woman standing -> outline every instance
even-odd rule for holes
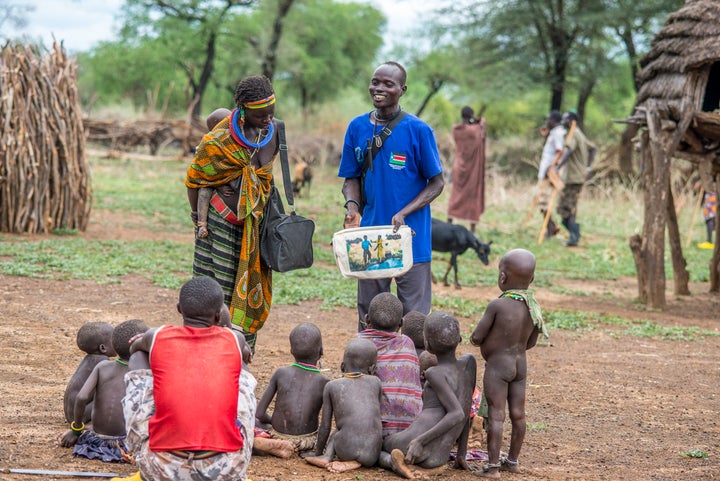
[[[254,349],[257,333],[267,318],[271,306],[272,294],[271,272],[260,260],[260,223],[271,186],[273,162],[278,152],[278,138],[274,115],[276,101],[272,85],[266,76],[253,76],[240,80],[234,98],[236,106],[231,115],[218,123],[215,128],[204,136],[188,169],[185,184],[187,188],[193,222],[197,225],[197,210],[198,188],[212,187],[216,189],[211,198],[207,224],[209,235],[204,238],[196,238],[193,267],[193,276],[207,276],[216,279],[223,289],[226,304],[230,308],[232,327],[242,331],[249,345]]]
[[[484,211],[485,183],[485,151],[487,124],[483,117],[475,117],[472,107],[466,106],[461,109],[462,122],[454,125],[452,133],[455,144],[455,157],[452,170],[452,187],[448,207],[448,222],[458,219],[470,221],[470,230],[474,234],[479,219]]]

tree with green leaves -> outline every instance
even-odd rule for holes
[[[312,106],[335,98],[342,89],[357,83],[359,78],[366,82],[373,62],[383,42],[380,32],[386,23],[384,15],[373,6],[356,2],[339,2],[332,0],[303,0],[287,17],[288,32],[281,42],[281,55],[278,60],[279,71],[284,75],[281,80],[287,91],[296,94],[303,110],[307,112]]]
[[[224,25],[232,17],[231,13],[240,8],[250,8],[256,4],[256,0],[127,0],[124,10],[125,23],[121,31],[122,38],[126,40],[142,38],[147,39],[155,38],[162,39],[170,50],[177,54],[177,62],[185,73],[189,90],[189,109],[192,118],[200,117],[203,96],[210,82],[214,72],[218,39]],[[284,0],[286,8],[283,15],[288,11],[293,0]],[[281,34],[282,19],[278,23],[277,36]]]

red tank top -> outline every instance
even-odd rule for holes
[[[149,444],[152,451],[158,452],[176,450],[208,450],[224,452],[239,451],[244,445],[237,418],[239,381],[242,365],[241,351],[235,335],[228,329],[216,326],[205,328],[164,326],[156,332],[150,351],[150,364],[154,379],[154,396],[156,411],[149,421]]]

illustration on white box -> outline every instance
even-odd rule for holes
[[[354,272],[372,270],[395,269],[403,267],[403,248],[400,234],[391,232],[386,234],[379,234],[375,237],[364,234],[360,236],[345,239],[350,271]]]

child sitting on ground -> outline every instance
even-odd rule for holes
[[[422,409],[422,390],[418,357],[412,339],[398,332],[401,327],[403,307],[401,301],[391,293],[385,292],[374,297],[369,306],[366,321],[368,328],[358,333],[357,338],[370,340],[375,344],[377,351],[377,364],[376,375],[382,383],[383,394],[381,406],[381,413],[383,428],[383,438],[407,428]]]
[[[425,345],[423,332],[424,324],[426,316],[418,311],[411,311],[403,316],[401,331],[402,334],[408,336],[413,342],[415,346],[416,352],[419,358],[421,353],[425,351]]]
[[[534,278],[536,259],[532,253],[523,249],[513,249],[502,257],[499,264],[498,286],[503,291],[500,297],[490,302],[471,336],[472,345],[479,346],[486,363],[483,381],[483,391],[488,403],[488,420],[489,424],[487,436],[488,454],[488,463],[479,475],[488,478],[500,478],[499,470],[520,473],[518,458],[526,431],[525,406],[527,371],[526,350],[534,347],[541,332],[546,336],[540,307],[528,289]],[[508,456],[500,458],[506,400],[508,405],[512,426]]]
[[[197,190],[197,204],[196,209],[192,209],[196,212],[197,237],[205,239],[208,235],[208,210],[212,196],[215,191],[215,187],[204,187]],[[211,131],[224,119],[231,116],[232,112],[226,108],[218,108],[207,117],[206,122],[208,130]]]
[[[218,481],[244,481],[252,450],[255,407],[254,390],[257,382],[245,367],[249,357],[249,349],[241,333],[223,326],[223,292],[216,280],[203,276],[196,276],[181,287],[177,308],[183,319],[183,326],[166,325],[148,331],[131,345],[130,370],[125,377],[126,389],[123,407],[128,432],[127,444],[133,451],[139,472],[127,478],[113,478],[117,480],[136,480],[173,481],[180,479],[212,479]]]
[[[291,332],[289,337],[291,349],[295,362],[289,366],[278,368],[273,374],[258,404],[256,414],[257,420],[256,424],[271,424],[272,438],[285,441],[290,447],[288,457],[294,451],[300,452],[315,449],[320,412],[323,402],[323,390],[329,379],[321,373],[318,364],[323,352],[321,332],[315,324],[305,322],[298,325]],[[275,401],[272,415],[268,414],[267,410],[274,397]]]
[[[132,462],[132,457],[125,445],[126,430],[121,401],[125,394],[124,376],[128,371],[128,362],[130,355],[129,339],[148,330],[148,326],[142,320],[127,320],[113,329],[112,344],[119,357],[115,360],[108,360],[98,363],[77,395],[70,429],[63,437],[61,443],[63,447],[74,447],[72,454],[90,459],[99,459],[106,462]],[[92,414],[92,428],[86,429],[82,420],[86,406],[94,398]]]
[[[74,418],[74,409],[76,397],[97,364],[117,355],[112,345],[113,326],[106,322],[89,322],[80,327],[77,333],[76,341],[79,348],[86,353],[73,375],[70,379],[66,388],[63,401],[65,419],[69,424]],[[87,405],[81,422],[86,423],[90,421],[92,410],[92,399]]]
[[[377,359],[377,350],[371,341],[360,339],[352,339],[346,347],[341,367],[343,377],[327,383],[324,390],[322,409],[323,413],[316,448],[316,456],[304,458],[311,464],[325,468],[332,473],[339,473],[362,467],[371,467],[377,462],[382,443],[382,428],[380,406],[382,388],[380,380],[373,375]],[[336,430],[330,435],[334,415]],[[336,456],[338,461],[332,461]]]
[[[437,474],[447,464],[452,449],[457,444],[456,468],[469,470],[466,460],[467,442],[470,426],[470,411],[472,394],[475,387],[476,359],[468,353],[456,359],[456,348],[462,339],[458,320],[448,313],[434,312],[427,316],[424,329],[427,351],[437,357],[437,365],[426,368],[422,411],[407,429],[389,436],[384,440],[379,465],[409,479]]]

